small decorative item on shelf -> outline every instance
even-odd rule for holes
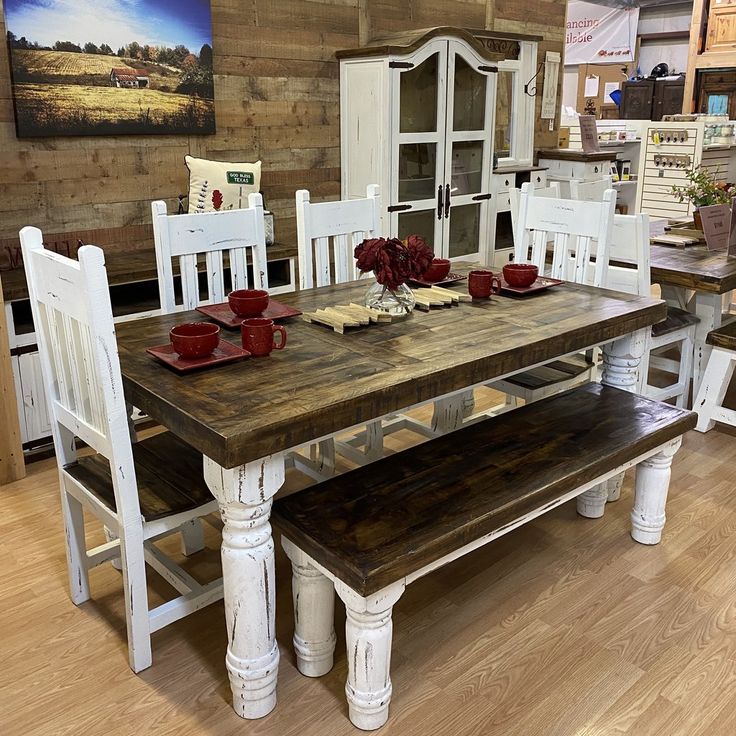
[[[693,215],[696,229],[702,230],[702,221],[698,208],[718,204],[730,204],[732,199],[736,194],[736,186],[718,180],[719,169],[712,173],[708,169],[698,166],[684,171],[688,184],[684,186],[673,186],[671,192],[680,202],[691,201],[695,208]]]
[[[375,238],[362,241],[355,249],[354,255],[357,260],[358,269],[363,273],[373,271],[377,281],[369,289],[364,299],[367,307],[398,315],[410,313],[416,304],[412,291],[406,286],[406,281],[422,276],[432,262],[434,254],[421,236],[411,235],[404,241],[394,238]]]

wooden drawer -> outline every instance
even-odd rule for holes
[[[497,207],[496,212],[506,212],[510,211],[510,193],[507,191],[501,192],[497,195]]]
[[[530,173],[530,181],[533,185],[534,188],[543,188],[547,186],[547,171],[536,171]]]
[[[515,187],[515,183],[516,175],[512,173],[510,174],[493,174],[492,181],[493,191],[497,193],[507,191],[510,189]]]

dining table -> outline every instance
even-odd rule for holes
[[[700,319],[696,326],[693,367],[693,397],[696,395],[712,348],[707,343],[708,333],[721,326],[724,312],[723,298],[736,288],[736,257],[730,256],[724,251],[713,251],[704,246],[690,246],[682,248],[652,244],[650,254],[651,281],[661,286],[663,298],[670,304],[690,311]]]
[[[178,323],[206,319],[199,311],[152,317],[116,325],[126,400],[203,453],[205,480],[220,506],[223,520],[221,553],[227,638],[226,666],[231,685],[233,709],[243,718],[260,718],[275,707],[279,654],[275,633],[275,584],[274,543],[269,518],[273,498],[284,482],[287,454],[382,417],[461,392],[595,346],[603,347],[602,383],[629,390],[636,388],[638,367],[651,325],[666,318],[666,304],[661,300],[565,283],[529,297],[495,296],[424,311],[415,310],[405,317],[339,332],[294,317],[284,321],[288,339],[284,350],[180,376],[145,353],[148,347],[167,342],[170,328]],[[369,282],[362,280],[282,295],[278,299],[306,312],[322,307],[362,302]],[[240,345],[240,332],[223,330],[223,339]],[[447,287],[467,294],[467,281]]]

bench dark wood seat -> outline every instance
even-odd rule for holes
[[[695,414],[601,384],[589,384],[454,432],[328,481],[275,503],[273,517],[288,539],[363,597],[369,595],[477,539],[493,533],[537,509],[552,505],[565,495],[695,427]]]
[[[213,498],[204,480],[202,455],[170,432],[164,432],[132,445],[139,495],[140,512],[146,521],[151,521],[194,509],[212,502]],[[79,458],[76,462],[65,467],[66,472],[88,489],[109,508],[116,512],[115,501],[109,461],[101,455],[96,454]]]

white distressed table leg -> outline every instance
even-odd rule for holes
[[[602,350],[603,364],[601,383],[629,391],[635,392],[640,385],[639,372],[642,357],[646,349],[650,331],[650,327],[632,333],[604,346]],[[624,476],[621,474],[607,481],[608,502],[613,502],[619,499]],[[577,508],[580,513],[580,500]]]
[[[330,671],[333,667],[336,638],[334,627],[334,587],[332,581],[313,566],[312,562],[306,554],[283,536],[282,545],[292,564],[292,593],[294,616],[294,631],[293,642],[299,671],[307,677],[319,677]]]
[[[692,388],[693,396],[697,395],[712,347],[706,343],[708,333],[720,326],[722,321],[721,310],[722,297],[718,294],[695,292],[695,314],[701,321],[696,325],[693,364],[693,384]]]
[[[697,432],[708,432],[716,425],[713,417],[718,409],[722,406],[734,372],[736,356],[731,351],[715,348],[711,353],[701,381],[700,388],[693,401],[693,409],[698,415]]]
[[[677,438],[661,448],[657,454],[639,464],[636,471],[635,500],[631,515],[632,526],[631,535],[634,540],[643,544],[652,545],[660,541],[665,522],[665,507],[670,481],[672,460],[681,443],[681,438]]]
[[[384,453],[384,437],[383,424],[381,420],[375,420],[367,423],[365,431],[366,432],[365,453],[367,458],[372,461],[380,459]]]
[[[405,589],[404,582],[392,584],[368,598],[362,597],[339,581],[335,581],[335,590],[346,605],[346,641],[348,665],[348,676],[346,687],[350,721],[361,730],[374,730],[384,725],[387,721],[392,689],[390,670],[392,635],[392,608]]]
[[[284,455],[278,454],[231,469],[223,468],[208,457],[204,456],[204,473],[207,484],[220,505],[224,523],[221,548],[225,610],[228,639],[226,662],[233,695],[233,709],[243,718],[255,719],[265,716],[275,707],[279,652],[275,637],[275,582],[274,547],[269,520],[273,496],[283,483],[285,472]]]
[[[432,430],[440,434],[445,434],[456,430],[462,425],[465,417],[466,399],[466,392],[465,392],[438,399],[434,402],[433,414],[431,426]]]

